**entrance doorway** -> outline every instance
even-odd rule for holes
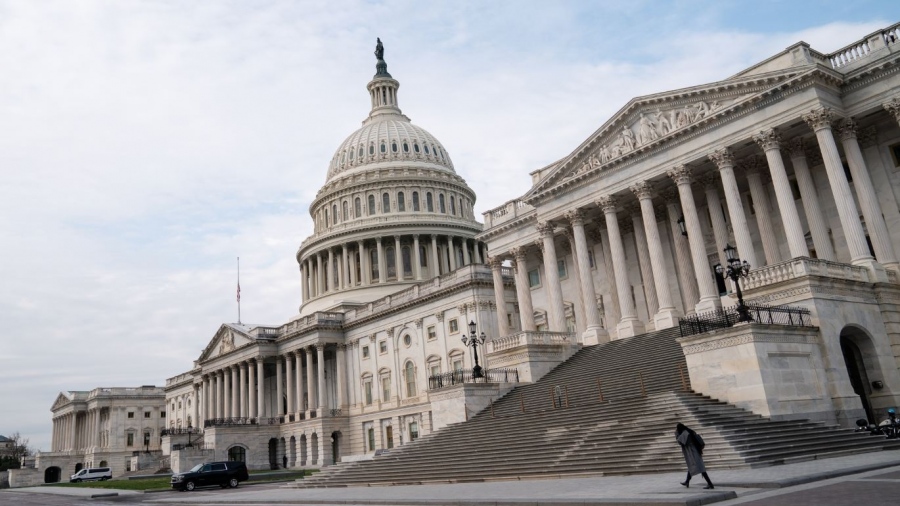
[[[870,423],[878,423],[871,405],[870,396],[872,392],[863,353],[857,343],[862,339],[869,340],[867,336],[858,329],[846,328],[841,331],[840,342],[841,348],[851,385],[854,391],[858,395]],[[867,340],[865,344],[871,344]]]
[[[61,473],[61,468],[53,466],[55,467],[50,467],[45,470],[44,481],[46,483],[56,483],[60,481]]]
[[[75,473],[79,472],[84,467],[82,463],[77,463],[75,466]]]
[[[336,464],[340,462],[340,439],[341,433],[338,431],[332,433],[331,439],[332,441],[332,463]]]
[[[270,438],[268,444],[268,452],[270,469],[274,470],[278,469],[277,449],[278,445],[278,440],[274,438]]]

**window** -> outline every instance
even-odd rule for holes
[[[369,195],[368,198],[368,215],[375,215],[375,199],[374,195]]]
[[[364,147],[362,146],[360,146],[358,150],[358,156],[361,160],[363,158],[364,154]]]
[[[412,268],[410,255],[411,255],[409,247],[402,247],[401,252],[403,267],[403,274],[412,276]]]
[[[412,199],[413,211],[417,212],[420,211],[419,196],[418,192],[413,192],[412,195]]]
[[[327,207],[325,210],[324,208],[324,217],[325,225],[326,227],[330,225],[329,214]]]
[[[429,212],[434,212],[433,198],[431,192],[427,192],[426,195],[426,211]]]
[[[415,369],[414,365],[411,361],[407,363],[405,368],[406,390],[407,397],[415,397],[417,393],[415,373]]]
[[[369,358],[370,354],[369,346],[367,345],[362,347],[362,356],[365,360],[365,358]]]
[[[412,339],[410,334],[406,334],[403,339],[404,343],[404,345],[408,347],[411,346]]]
[[[396,142],[392,142],[391,147],[392,152],[395,153],[398,151],[398,146]]]
[[[387,353],[388,349],[387,342],[386,340],[383,340],[379,342],[379,354],[383,354]]]
[[[390,197],[388,193],[383,193],[382,198],[382,211],[385,213],[389,213],[391,209],[390,201]]]
[[[420,152],[420,149],[418,144],[417,142],[413,144],[415,154]]]
[[[398,212],[405,212],[405,196],[403,192],[399,192],[397,196],[398,208]]]
[[[382,153],[386,153],[386,143],[384,142],[382,142],[380,146],[380,152]]]
[[[352,162],[354,158],[354,151],[352,148],[348,150],[349,156],[349,160],[350,160],[352,164]]]
[[[367,435],[369,451],[375,451],[375,433],[374,428],[369,427],[367,431]]]
[[[377,249],[371,249],[370,252],[371,279],[374,281],[379,279],[379,264],[378,260]]]
[[[128,412],[127,417],[127,418],[131,419],[135,418],[134,413],[135,412]]]
[[[463,359],[461,355],[455,357],[451,357],[451,366],[453,371],[461,371],[463,368]]]
[[[385,251],[386,260],[387,276],[392,278],[397,277],[396,260],[395,250],[393,246],[388,246]]]
[[[362,216],[361,207],[361,198],[357,197],[354,202],[354,206],[355,216],[356,218],[360,218]]]
[[[558,269],[558,274],[561,280],[567,278],[567,271],[565,259],[558,259],[557,263]]]
[[[348,210],[349,206],[347,201],[343,201],[342,206],[342,220],[346,220],[350,218]]]
[[[428,340],[433,340],[437,338],[436,333],[436,327],[433,325],[427,327],[427,332]]]
[[[404,141],[403,144],[403,151],[404,153],[408,153],[409,151],[409,147],[408,143]]]
[[[425,154],[430,154],[429,148],[427,144],[423,144]]]
[[[453,334],[460,332],[459,331],[458,321],[456,318],[449,320],[448,324],[450,333]]]
[[[382,401],[389,401],[391,397],[391,389],[390,376],[384,376],[381,378],[382,394]]]
[[[228,450],[228,461],[245,462],[246,460],[246,451],[243,447],[239,446],[235,446]]]
[[[450,196],[450,214],[455,216],[456,214],[456,209],[455,198],[454,196]]]
[[[365,397],[366,405],[372,405],[373,401],[373,396],[372,379],[368,378],[364,380],[364,385]]]
[[[151,412],[144,412],[144,418],[151,418]]]
[[[408,428],[409,426],[409,430],[410,440],[413,441],[419,438],[419,434],[417,422],[414,421],[409,423]]]
[[[160,414],[160,418],[165,418],[166,416],[166,411],[161,411]],[[189,404],[188,407],[190,407]]]
[[[439,194],[439,209],[440,213],[446,214],[446,212],[445,199],[444,194]]]
[[[595,262],[594,254],[592,249],[589,249],[588,252],[589,267],[593,269],[596,267]]]
[[[369,155],[374,155],[375,151],[374,145],[370,144],[369,149]]]
[[[135,446],[134,445],[134,434],[133,432],[129,432],[126,436],[127,436],[126,441],[126,446],[131,447]]]
[[[151,438],[151,436],[150,432],[144,432],[143,437],[143,444],[145,447],[149,447]]]
[[[419,251],[420,265],[422,267],[427,267],[427,258],[426,249],[424,245],[423,245],[419,247]]]
[[[529,287],[533,288],[540,286],[541,282],[539,269],[533,269],[529,271],[528,270]]]
[[[441,373],[440,367],[439,363],[433,363],[431,364],[430,365],[430,376],[434,377],[435,376],[439,376]]]

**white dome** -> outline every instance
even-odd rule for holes
[[[348,137],[337,150],[330,164],[326,182],[343,173],[362,166],[398,161],[417,161],[433,164],[447,169],[451,172],[455,173],[451,159],[441,143],[432,135],[422,128],[412,124],[404,115],[392,114],[385,117],[377,117],[367,120],[366,124]]]

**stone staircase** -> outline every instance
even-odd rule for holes
[[[710,468],[762,466],[889,448],[900,448],[897,443],[821,423],[805,421],[773,421],[728,404],[690,392],[681,346],[675,341],[679,331],[673,328],[583,349],[535,383],[520,386],[468,421],[450,426],[367,461],[340,464],[329,467],[313,477],[296,482],[295,487],[314,487],[438,483],[566,476],[679,471],[685,469],[680,451],[674,440],[674,426],[679,421],[697,430],[706,439],[705,460]]]

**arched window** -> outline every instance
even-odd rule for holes
[[[403,151],[404,153],[408,153],[409,151],[409,145],[405,140],[403,143]]]
[[[358,150],[358,156],[361,160],[363,158],[364,154],[364,148],[361,144]]]
[[[352,162],[354,159],[354,151],[352,148],[348,150],[349,154],[349,160]]]
[[[402,260],[403,266],[403,276],[412,275],[412,266],[410,248],[408,247],[403,247],[401,251]]]
[[[382,153],[386,153],[386,143],[384,142],[382,142],[380,146],[380,152]]]
[[[375,215],[375,199],[374,195],[369,195],[368,198],[368,215],[370,216]]]
[[[358,197],[356,197],[354,203],[354,207],[355,217],[359,219],[362,215],[361,206],[361,199]]]
[[[338,217],[338,212],[336,204],[333,204],[332,209],[332,215],[334,223],[337,224],[339,220]]]
[[[456,207],[455,198],[454,196],[450,196],[450,207],[451,215],[456,215]]]
[[[426,248],[424,245],[420,245],[419,250],[420,266],[423,267],[427,267],[427,259]]]
[[[388,246],[385,250],[385,256],[387,271],[387,275],[389,278],[398,276],[397,275],[395,250],[393,246]]]
[[[379,268],[378,255],[377,249],[374,248],[369,251],[370,255],[370,261],[371,279],[374,281],[379,279]]]
[[[418,144],[417,142],[413,144],[415,154],[420,152],[420,149]]]
[[[439,194],[439,209],[440,213],[446,214],[446,212],[445,199],[444,194]]]
[[[324,215],[325,225],[326,227],[329,226],[329,219],[328,208],[324,209]]]
[[[387,193],[383,193],[382,198],[382,210],[384,213],[388,213],[391,211],[390,200],[390,195]]]
[[[426,210],[429,212],[434,212],[433,198],[431,192],[427,192],[426,195]]]
[[[416,384],[415,371],[415,367],[412,361],[407,361],[405,368],[406,390],[407,397],[415,397],[417,393]]]
[[[391,147],[392,152],[395,153],[398,151],[398,146],[396,142],[392,142]]]
[[[245,462],[246,460],[246,451],[244,447],[238,446],[234,446],[228,450],[228,461]]]
[[[425,154],[429,154],[429,148],[427,144],[424,144],[424,150]]]
[[[420,211],[419,196],[418,192],[413,191],[412,195],[412,199],[413,211],[416,212]]]
[[[347,201],[343,201],[342,206],[342,220],[346,221],[346,220],[350,218],[349,213],[349,206]]]
[[[398,192],[397,198],[398,206],[398,212],[405,212],[405,196],[403,192]]]

